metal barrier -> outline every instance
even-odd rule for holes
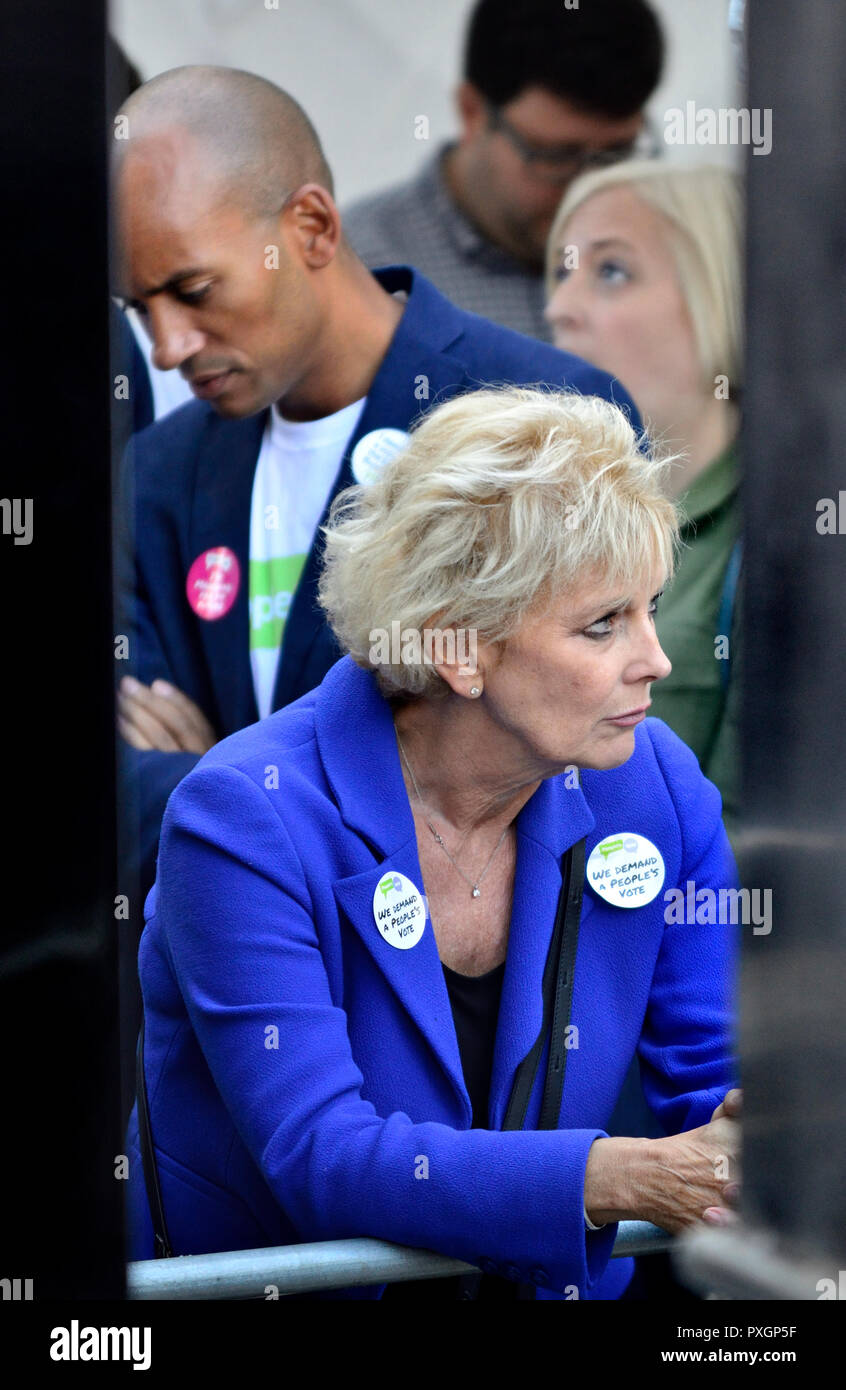
[[[284,1295],[477,1272],[475,1266],[440,1254],[364,1238],[169,1258],[129,1263],[127,1271],[127,1297],[136,1300],[185,1300],[265,1298],[268,1288]],[[665,1231],[644,1221],[620,1222],[611,1258],[655,1253],[667,1249],[674,1239]]]

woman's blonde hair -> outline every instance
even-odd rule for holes
[[[485,642],[505,642],[532,610],[591,577],[630,587],[659,566],[670,577],[678,535],[675,508],[661,491],[667,464],[647,456],[624,412],[604,399],[548,389],[496,387],[463,394],[431,410],[413,430],[408,444],[369,486],[350,487],[334,499],[327,526],[319,599],[338,641],[360,666],[375,670],[384,695],[445,694],[446,686],[431,664],[393,652],[374,658],[374,633],[459,629]]]
[[[668,226],[679,281],[693,325],[705,385],[712,390],[717,375],[728,376],[730,388],[742,386],[742,329],[743,319],[741,255],[743,209],[739,177],[729,169],[714,165],[691,167],[668,166],[656,160],[627,161],[579,177],[570,185],[557,212],[547,242],[547,293],[550,299],[556,288],[555,272],[566,226],[576,209],[593,196],[608,189],[627,188],[662,215]]]

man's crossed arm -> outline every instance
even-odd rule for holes
[[[145,751],[206,753],[218,740],[216,733],[199,706],[172,684],[160,679],[147,686],[133,677],[125,676],[120,683],[117,700],[118,730],[130,746]]]

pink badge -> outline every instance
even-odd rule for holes
[[[237,556],[229,547],[222,546],[207,550],[195,559],[188,573],[186,585],[187,598],[194,612],[201,618],[208,621],[215,621],[228,613],[235,601],[240,585],[240,568]]]

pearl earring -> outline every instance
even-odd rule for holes
[[[481,695],[481,689],[477,686],[473,686],[470,690],[470,694],[475,697]]]

